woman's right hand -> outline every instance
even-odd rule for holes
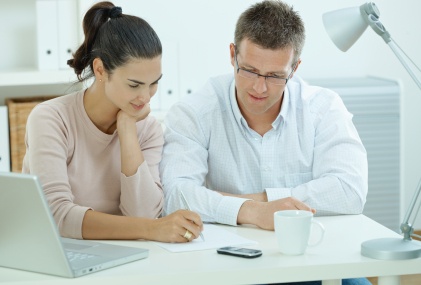
[[[200,234],[203,229],[203,224],[200,217],[197,213],[191,211],[185,210],[179,210],[169,215],[155,220],[153,224],[153,240],[162,242],[181,243],[192,241],[194,239],[198,238]],[[187,231],[191,233],[190,239],[185,238]]]

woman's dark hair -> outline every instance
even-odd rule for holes
[[[151,26],[144,20],[138,17],[129,15],[122,14],[121,8],[115,6],[110,2],[99,2],[90,8],[85,15],[83,21],[83,27],[85,39],[82,44],[73,55],[73,59],[68,60],[68,65],[74,69],[79,81],[83,81],[93,76],[93,60],[100,57],[108,74],[112,74],[114,69],[125,64],[133,58],[152,59],[162,54],[162,48],[161,43],[157,35]]]

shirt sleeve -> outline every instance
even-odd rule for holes
[[[165,141],[163,156],[160,169],[166,201],[165,209],[165,213],[169,214],[179,209],[185,209],[180,196],[180,192],[182,192],[192,210],[200,214],[203,221],[208,222],[214,222],[231,225],[237,225],[237,217],[241,206],[248,199],[224,196],[214,191],[219,189],[210,189],[206,188],[206,178],[208,171],[208,155],[209,127],[203,122],[199,118],[193,109],[185,104],[181,103],[177,103],[168,113],[165,120],[166,129],[164,133]]]
[[[317,210],[318,215],[341,214],[360,214],[363,210],[368,189],[368,172],[367,153],[352,122],[352,116],[346,109],[341,100],[338,98],[328,105],[322,104],[319,99],[314,103],[313,114],[313,121],[315,132],[315,139],[312,177],[304,177],[304,174],[288,177],[288,183],[290,187],[270,188],[265,189],[269,201],[292,196],[306,203]]]
[[[144,138],[142,135],[139,141],[145,161],[139,166],[137,172],[133,175],[128,177],[122,173],[120,174],[121,182],[121,186],[120,209],[123,214],[127,216],[135,216],[152,218],[156,218],[161,214],[164,202],[164,197],[159,175],[159,164],[161,160],[161,156],[163,145],[163,139],[162,128],[159,122],[153,119],[150,126],[144,127],[147,131]]]
[[[78,205],[74,203],[74,199],[69,182],[69,178],[67,174],[68,140],[69,135],[63,121],[55,110],[49,106],[40,104],[34,108],[29,117],[27,123],[25,140],[26,146],[26,155],[24,159],[24,165],[23,172],[29,172],[37,175],[42,185],[45,195],[53,216],[60,232],[61,236],[66,237],[82,239],[82,222],[86,211],[91,208]]]

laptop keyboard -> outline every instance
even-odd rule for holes
[[[96,255],[95,255],[84,253],[70,251],[66,251],[67,257],[70,262],[71,262],[79,260],[85,260],[96,257]]]

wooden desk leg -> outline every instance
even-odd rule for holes
[[[400,285],[400,276],[379,276],[378,279],[378,285]]]
[[[322,281],[322,285],[340,285],[342,284],[342,280],[340,279],[335,279],[331,280],[324,280]]]

